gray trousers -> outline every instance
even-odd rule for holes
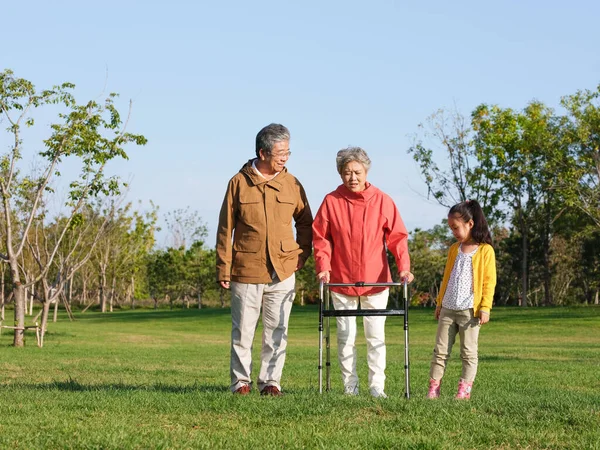
[[[458,311],[452,310],[442,307],[440,314],[436,339],[430,371],[430,378],[437,380],[441,380],[444,374],[447,362],[450,356],[457,333],[460,337],[460,355],[462,362],[462,373],[461,378],[469,382],[474,381],[477,372],[478,362],[478,337],[480,329],[479,318],[473,316],[473,309]]]
[[[231,283],[231,303],[232,325],[230,373],[231,377],[231,390],[235,391],[244,384],[252,385],[252,349],[254,337],[262,307],[262,316],[263,328],[261,358],[261,365],[257,382],[259,391],[268,386],[275,386],[281,390],[280,382],[286,355],[288,322],[295,295],[295,274],[280,282],[277,278],[271,283],[263,284]]]

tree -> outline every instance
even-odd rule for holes
[[[118,192],[122,184],[116,177],[105,177],[104,171],[107,163],[116,158],[128,158],[124,148],[129,143],[144,145],[146,141],[145,137],[125,132],[127,121],[123,122],[115,104],[116,94],[110,94],[103,103],[92,101],[79,105],[71,92],[74,88],[74,84],[66,83],[48,90],[38,91],[30,81],[15,77],[12,71],[4,70],[0,75],[0,113],[8,125],[7,131],[11,137],[12,143],[8,151],[0,156],[0,194],[2,202],[1,213],[3,219],[0,223],[3,242],[6,253],[0,257],[9,267],[15,303],[15,323],[14,346],[23,346],[25,314],[25,288],[45,278],[54,262],[57,253],[74,219],[89,199],[99,195],[110,195]],[[25,283],[19,261],[35,221],[44,220],[40,215],[40,208],[46,196],[52,193],[50,181],[60,176],[60,166],[67,159],[74,159],[80,163],[81,172],[78,178],[70,180],[65,218],[53,246],[48,248],[48,255],[37,277]],[[39,170],[31,176],[23,175],[18,166],[23,157],[23,129],[36,125],[32,114],[36,109],[53,105],[60,108],[57,122],[51,125],[50,136],[43,141],[45,148],[38,153],[41,162]]]
[[[203,241],[208,234],[208,230],[197,211],[192,211],[188,208],[175,210],[166,214],[165,219],[169,231],[171,235],[171,247],[188,249],[193,244],[198,241]]]
[[[318,298],[319,294],[319,282],[317,282],[315,264],[313,254],[306,261],[302,269],[296,272],[296,291],[299,291],[299,301],[300,305],[304,305],[306,302],[306,298],[313,300]]]
[[[422,132],[422,137],[415,137],[415,143],[409,148],[408,152],[418,164],[430,195],[443,206],[449,208],[455,204],[470,199],[477,199],[482,206],[487,217],[490,222],[502,219],[503,215],[499,208],[500,196],[498,191],[494,188],[495,180],[487,176],[489,171],[484,162],[480,161],[474,143],[473,129],[467,124],[466,119],[457,111],[440,110],[428,117],[426,123],[418,125]]]
[[[409,245],[412,271],[417,275],[411,287],[415,294],[413,297],[419,305],[433,305],[438,295],[442,280],[448,251],[449,247],[452,243],[452,239],[449,235],[447,226],[443,225],[437,225],[430,230],[422,230],[418,228],[410,232]],[[394,265],[393,274],[397,274],[397,270]],[[388,259],[394,261],[392,257]]]
[[[575,160],[575,165],[565,164],[561,172],[570,173],[574,170],[578,182],[572,183],[569,178],[561,184],[561,188],[568,201],[569,205],[578,209],[592,220],[598,229],[600,226],[600,84],[595,91],[585,90],[579,91],[574,95],[562,97],[561,103],[568,113],[571,157]]]
[[[521,287],[522,305],[527,307],[530,269],[531,244],[532,236],[539,237],[543,270],[543,280],[546,305],[551,303],[550,238],[554,221],[562,212],[564,206],[558,193],[559,178],[568,176],[558,170],[568,160],[567,147],[561,131],[563,122],[552,109],[534,100],[521,112],[516,112],[511,109],[503,109],[497,106],[480,105],[473,113],[473,123],[476,134],[475,143],[478,158],[487,170],[486,177],[496,180],[496,195],[509,205],[513,223],[515,223],[521,238]]]

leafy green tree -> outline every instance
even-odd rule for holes
[[[434,305],[439,292],[444,271],[448,250],[453,240],[449,234],[447,226],[443,225],[438,225],[429,230],[422,230],[418,228],[410,232],[409,244],[409,248],[411,259],[411,269],[415,275],[415,279],[411,287],[414,293],[412,303],[422,305]],[[397,269],[392,272],[397,275]]]
[[[311,255],[304,264],[303,268],[296,272],[296,298],[300,305],[303,305],[308,302],[311,303],[315,302],[319,297],[319,283],[316,278],[316,274],[314,257]]]
[[[530,272],[532,239],[538,242],[532,248],[541,249],[539,253],[543,272],[544,297],[546,305],[552,303],[551,293],[550,242],[554,222],[566,207],[558,191],[560,179],[566,175],[558,171],[568,160],[568,147],[562,133],[564,121],[555,115],[554,111],[541,103],[533,101],[521,113],[496,106],[480,105],[473,114],[473,122],[476,133],[475,143],[477,150],[477,157],[488,170],[486,177],[496,179],[497,196],[501,197],[510,209],[508,213],[512,222],[517,228],[521,241],[521,287],[522,305],[527,307]]]
[[[25,314],[25,291],[27,287],[43,279],[51,268],[59,248],[74,219],[89,199],[98,195],[110,195],[119,191],[121,184],[117,178],[104,176],[106,163],[116,158],[127,158],[124,148],[129,143],[144,145],[146,141],[145,137],[126,132],[122,118],[114,102],[117,94],[110,94],[104,102],[90,101],[84,104],[78,104],[71,92],[75,86],[69,82],[40,92],[30,81],[15,76],[11,70],[4,70],[0,75],[0,113],[3,118],[12,142],[7,152],[0,155],[0,196],[2,201],[1,212],[3,219],[0,223],[3,242],[6,253],[0,257],[9,267],[15,304],[15,323],[14,346],[23,346]],[[80,176],[69,183],[66,219],[63,229],[48,252],[45,264],[35,279],[23,283],[23,274],[19,263],[34,222],[40,218],[40,209],[45,197],[52,191],[50,182],[60,175],[60,166],[68,158],[80,162]],[[35,126],[33,111],[49,105],[55,105],[60,108],[57,122],[50,125],[50,135],[44,142],[44,149],[39,152],[40,170],[30,176],[23,175],[18,167],[23,158],[23,129]]]
[[[592,220],[596,227],[600,228],[600,84],[594,91],[588,90],[581,90],[572,95],[563,97],[560,104],[568,111],[570,145],[571,155],[576,165],[566,164],[561,168],[562,174],[574,171],[577,182],[573,183],[570,176],[561,184],[561,188],[570,206],[575,207]]]

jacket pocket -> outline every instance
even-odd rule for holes
[[[296,199],[292,196],[284,194],[278,194],[276,198],[277,200],[277,216],[282,223],[287,225],[291,223],[295,209]]]
[[[295,240],[289,239],[281,241],[281,249],[283,253],[293,252],[294,251],[300,248],[298,244]]]
[[[239,239],[233,242],[233,248],[236,252],[253,253],[259,252],[261,248],[261,241],[258,239]]]
[[[261,254],[262,242],[258,239],[252,238],[250,239],[249,238],[235,240],[233,244],[233,250],[232,275],[237,276],[252,276],[257,272],[257,268],[261,266],[260,262],[262,253]]]
[[[255,226],[259,223],[264,223],[264,209],[263,198],[256,192],[251,193],[246,193],[240,194],[239,201],[239,215],[242,222],[247,224],[251,224]]]

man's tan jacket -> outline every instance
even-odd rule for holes
[[[229,182],[220,213],[217,234],[216,250],[217,262],[217,281],[233,281],[245,283],[271,283],[273,270],[280,280],[284,280],[293,274],[297,267],[299,259],[303,264],[312,252],[312,215],[305,192],[300,182],[285,169],[274,178],[268,181],[257,174],[250,159]],[[293,237],[292,218],[295,222],[296,238]]]

